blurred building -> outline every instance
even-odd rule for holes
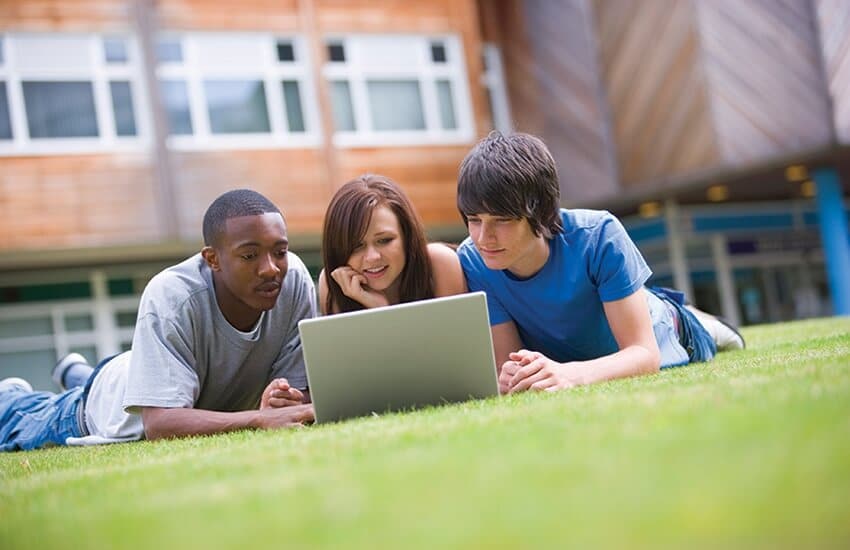
[[[77,350],[93,361],[129,347],[139,293],[151,275],[199,249],[201,216],[212,199],[231,187],[254,187],[284,208],[293,247],[317,274],[320,230],[325,207],[336,187],[364,171],[388,174],[406,188],[434,238],[459,239],[465,234],[454,204],[456,169],[471,145],[491,129],[528,131],[544,137],[558,160],[566,206],[606,208],[620,215],[655,270],[654,283],[682,287],[698,305],[747,324],[850,311],[850,258],[846,210],[850,176],[850,3],[839,0],[734,1],[730,0],[444,0],[418,1],[384,0],[0,0],[0,376],[23,373],[39,387],[50,387],[49,370],[56,358]]]

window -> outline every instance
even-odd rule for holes
[[[20,285],[0,287],[0,379],[9,376],[24,376],[38,389],[57,390],[50,376],[51,367],[59,358],[70,352],[82,353],[93,366],[100,359],[128,348],[132,339],[139,299],[139,288],[126,293],[120,290],[122,279],[108,279],[103,272],[90,272],[88,281],[75,279],[43,284],[29,284],[27,275],[20,277]]]
[[[277,37],[260,33],[189,33],[178,36],[164,36],[159,39],[157,76],[170,132],[169,144],[179,149],[230,147],[294,147],[318,144],[317,107],[307,64],[306,51],[300,39]]]
[[[0,80],[0,140],[11,140],[12,138],[11,122],[9,116],[8,101],[6,87],[6,83]]]
[[[447,59],[445,45],[441,42],[431,42],[431,58],[434,63],[446,63]]]
[[[158,40],[155,47],[155,54],[158,63],[166,63],[173,62],[178,63],[183,61],[182,45],[178,39],[166,39]]]
[[[329,85],[337,145],[403,145],[437,143],[456,143],[469,141],[473,135],[471,111],[459,39],[450,36],[437,38],[413,35],[357,35],[331,38],[326,42],[328,59],[323,71]]]
[[[294,62],[295,60],[294,47],[291,41],[279,41],[277,45],[277,55],[278,61],[283,62]]]
[[[94,89],[91,81],[67,81],[63,82],[41,81],[23,81],[22,86],[29,136],[35,138],[92,137],[98,137],[97,117],[94,102]]]
[[[178,149],[301,147],[319,144],[318,106],[304,45],[298,37],[283,37],[265,33],[200,33],[160,34],[154,44],[158,93],[167,124],[169,146]],[[140,149],[149,137],[151,119],[137,38],[129,34],[29,33],[0,34],[0,156]]]
[[[165,109],[168,123],[169,133],[173,135],[188,134],[192,134],[192,127],[188,91],[185,81],[181,80],[162,80],[159,84],[161,100]]]
[[[126,39],[119,37],[110,37],[108,38],[104,38],[104,58],[107,63],[114,63],[116,64],[127,63],[129,59],[128,48]]]
[[[270,129],[263,82],[259,80],[204,80],[204,88],[209,114],[211,131],[215,134],[236,133],[268,133]]]
[[[497,46],[485,43],[482,61],[484,72],[481,78],[481,83],[485,86],[493,128],[507,134],[512,131],[511,117],[507,92],[505,84],[500,51]]]
[[[110,93],[112,100],[112,105],[115,118],[116,134],[119,136],[131,136],[136,135],[136,128],[132,97],[131,85],[129,81],[110,81]]]
[[[328,44],[328,57],[329,61],[334,62],[345,62],[345,52],[343,44],[337,42],[333,42]]]
[[[104,36],[81,34],[11,33],[2,37],[3,56],[0,65],[0,154],[57,153],[79,150],[105,150],[123,147],[138,147],[141,132],[138,123],[138,92],[141,88],[134,40],[124,36]]]

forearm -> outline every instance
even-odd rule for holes
[[[242,429],[259,427],[259,411],[253,410],[234,412],[224,412],[182,408],[145,408],[142,415],[146,439],[151,440],[166,438],[174,438],[198,435],[206,435],[227,432]]]
[[[656,349],[651,350],[639,345],[633,345],[606,356],[591,360],[568,364],[566,365],[575,365],[576,371],[580,373],[578,383],[582,385],[622,378],[644,375],[658,372],[660,365],[660,357]]]

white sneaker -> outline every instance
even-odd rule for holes
[[[735,350],[744,349],[746,345],[743,337],[735,327],[720,317],[714,316],[687,304],[686,308],[694,314],[715,342],[718,351]]]
[[[67,389],[64,382],[67,371],[74,365],[80,363],[87,365],[89,364],[85,357],[78,353],[69,353],[57,362],[52,371],[52,379],[63,391]]]
[[[24,379],[17,377],[8,377],[0,381],[0,391],[6,390],[15,387],[22,389],[28,392],[32,392],[33,389],[29,382]]]

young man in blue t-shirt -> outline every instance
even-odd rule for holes
[[[486,291],[501,392],[553,390],[612,379],[651,373],[661,368],[708,360],[720,349],[744,347],[744,341],[734,329],[710,315],[683,304],[680,293],[664,289],[647,289],[643,286],[652,272],[617,218],[606,211],[559,209],[560,193],[555,163],[544,143],[534,136],[519,133],[505,136],[495,132],[474,146],[461,165],[458,186],[458,207],[471,235],[457,249],[471,291]]]

